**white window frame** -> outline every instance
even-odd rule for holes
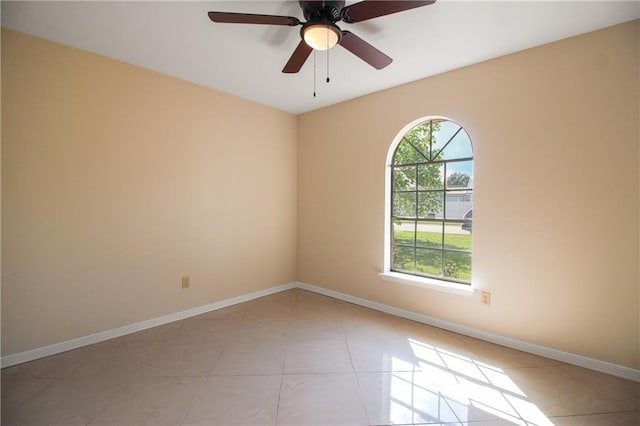
[[[407,274],[391,270],[391,198],[392,170],[393,158],[397,147],[408,132],[416,126],[429,120],[439,119],[451,121],[457,124],[456,121],[444,116],[426,116],[415,120],[403,127],[398,133],[390,145],[387,155],[385,165],[385,195],[384,220],[384,249],[383,270],[379,275],[383,280],[397,283],[404,284],[467,296],[473,295],[476,290],[473,283],[473,276],[471,284],[462,284],[430,277],[426,277]]]

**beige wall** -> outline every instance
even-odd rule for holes
[[[82,51],[2,29],[2,247],[2,354],[8,355],[293,281],[296,277],[296,116],[196,85]],[[189,274],[192,289],[182,291],[179,278]]]
[[[634,368],[640,368],[639,273],[639,108],[638,21],[474,65],[299,116],[298,175],[298,276],[301,281],[511,337]],[[467,297],[382,281],[377,275],[383,267],[384,185],[386,153],[393,139],[407,123],[430,114],[450,117],[467,128],[475,147],[474,285],[492,293],[492,307],[480,306],[479,295]]]

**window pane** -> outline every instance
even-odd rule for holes
[[[447,173],[446,182],[447,188],[472,188],[473,182],[473,161],[462,161],[460,162],[447,163],[447,168],[446,175]]]
[[[439,219],[443,219],[443,192],[435,191],[431,191],[427,192],[418,192],[418,217],[422,218]]]
[[[451,121],[441,120],[433,120],[432,129],[433,136],[432,137],[432,160],[439,160],[444,159],[444,155],[440,152],[461,127]]]
[[[414,249],[410,247],[392,246],[392,269],[398,271],[411,272],[415,272],[414,263]]]
[[[443,226],[442,222],[418,222],[417,227],[417,236],[416,245],[420,247],[425,247],[442,249],[442,234]]]
[[[443,189],[444,185],[443,179],[444,169],[444,164],[425,164],[418,166],[418,185],[420,190],[431,189]]]
[[[445,251],[444,253],[445,261],[445,266],[444,277],[450,278],[467,282],[471,282],[471,271],[472,267],[471,260],[471,254]]]
[[[425,274],[436,276],[442,276],[442,250],[431,249],[417,248],[416,251],[416,268],[418,272]]]
[[[444,224],[444,248],[446,249],[472,251],[472,238],[471,233],[463,228],[464,224],[448,222]]]
[[[448,191],[446,194],[446,219],[463,220],[465,214],[471,209],[472,205],[471,191]]]
[[[471,142],[469,137],[467,133],[462,129],[444,148],[443,152],[440,156],[441,159],[449,160],[463,158],[470,158],[473,156],[473,152]]]
[[[393,165],[395,166],[405,164],[410,164],[421,163],[427,161],[427,157],[423,154],[416,150],[416,148],[420,149],[420,144],[416,145],[416,141],[412,141],[413,145],[409,143],[409,139],[414,139],[405,136],[404,140],[399,143],[395,153],[393,156]]]
[[[394,193],[393,206],[393,217],[415,217],[416,213],[416,193],[412,192],[407,193]]]
[[[411,164],[414,163],[426,161],[426,158],[417,151],[408,143],[409,142],[404,141],[397,146],[393,159],[393,165]]]
[[[406,166],[402,167],[393,167],[393,185],[394,191],[415,190],[416,188],[416,166]]]
[[[422,154],[421,156],[420,162],[425,162],[429,160],[429,143],[431,131],[430,125],[428,121],[415,127],[406,134],[404,138],[407,142],[409,142]]]
[[[393,244],[400,245],[406,245],[413,246],[415,241],[415,221],[405,221],[395,220],[393,223]]]

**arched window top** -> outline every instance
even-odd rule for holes
[[[396,146],[391,145],[387,177],[387,201],[385,271],[455,283],[471,284],[473,196],[473,147],[470,137],[462,126],[451,120],[439,117],[432,117],[407,125],[395,140]]]
[[[393,165],[406,165],[420,163],[432,163],[455,160],[471,159],[473,155],[473,147],[468,134],[462,127],[453,121],[442,118],[434,118],[416,125],[403,136],[393,155]]]

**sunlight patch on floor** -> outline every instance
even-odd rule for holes
[[[418,371],[397,371],[404,369],[408,364],[407,360],[394,357],[388,359],[394,372],[389,375],[388,382],[383,384],[383,399],[388,401],[388,419],[394,423],[439,422],[464,422],[474,420],[481,416],[488,420],[498,418],[517,425],[530,426],[552,426],[554,425],[503,370],[460,354],[409,338],[409,343],[416,358]],[[470,411],[474,412],[472,417]]]

